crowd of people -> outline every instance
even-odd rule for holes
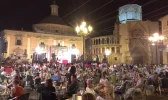
[[[25,87],[30,87],[32,90],[37,92],[37,99],[42,100],[64,100],[68,99],[77,100],[114,100],[116,95],[120,95],[120,97],[126,99],[133,96],[135,92],[141,91],[141,92],[145,89],[145,95],[152,95],[156,93],[162,94],[162,89],[168,88],[168,70],[166,65],[147,65],[149,64],[143,65],[131,65],[123,64],[110,66],[106,63],[98,64],[87,64],[83,68],[82,63],[72,64],[63,64],[55,62],[50,62],[38,64],[36,63],[31,64],[31,63],[24,64],[19,62],[12,67],[5,67],[1,66],[0,71],[0,86],[1,96],[8,95],[8,99],[14,98],[16,100],[20,96],[25,94]]]

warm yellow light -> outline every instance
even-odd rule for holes
[[[155,45],[155,43],[152,43],[152,45]]]
[[[158,33],[154,33],[154,37],[158,37],[160,35]]]
[[[106,54],[107,56],[111,54],[111,52],[108,48],[105,52],[105,56]]]
[[[80,30],[82,30],[83,31],[85,27],[82,25],[80,25]]]
[[[90,33],[93,29],[89,24],[88,29]]]
[[[152,41],[153,37],[150,36],[148,39],[150,40],[148,41]]]
[[[86,26],[86,22],[83,21],[82,24],[83,28],[84,27]]]
[[[159,37],[153,37],[152,41],[154,42],[158,41]]]
[[[83,32],[86,33],[88,33],[88,29],[86,28],[84,28]]]
[[[164,36],[160,36],[159,38],[160,40],[164,40]]]
[[[80,27],[78,25],[76,28],[76,32],[79,33],[80,31]]]

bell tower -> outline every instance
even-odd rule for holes
[[[58,16],[60,16],[58,14],[58,10],[59,6],[57,5],[55,1],[52,2],[54,3],[50,6],[51,8],[51,15]]]

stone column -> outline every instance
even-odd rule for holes
[[[7,35],[7,43],[8,41],[7,50],[7,55],[5,56],[9,57],[11,52],[10,51],[10,35]]]
[[[168,59],[167,55],[167,51],[165,50],[163,50],[163,56],[164,54],[163,59],[163,64],[167,64],[168,62],[166,61],[168,61],[167,57]]]
[[[30,54],[31,56],[30,52],[31,54],[30,45],[30,37],[27,37],[27,58],[30,59]]]
[[[117,47],[115,45],[114,49],[115,47],[115,53],[117,53]]]

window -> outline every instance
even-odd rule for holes
[[[61,46],[59,42],[58,45],[59,46]]]
[[[56,33],[58,33],[58,30],[56,30]]]
[[[105,44],[105,39],[103,37],[102,42],[102,44]]]
[[[98,54],[98,48],[96,48],[96,54]]]
[[[16,39],[16,45],[22,45],[22,40],[20,36],[17,36]]]
[[[109,38],[107,38],[107,44],[109,44]]]
[[[114,44],[114,38],[111,39],[112,44]]]
[[[115,48],[113,46],[111,49],[112,54],[113,53],[115,52]]]
[[[106,53],[105,52],[105,48],[102,48],[102,54]]]
[[[98,39],[96,39],[96,45],[98,45]]]
[[[117,44],[120,44],[120,40],[119,39],[121,38],[117,37]]]
[[[114,57],[114,60],[117,60],[117,57]]]
[[[99,43],[100,45],[100,41],[101,41],[99,38]]]
[[[117,47],[117,53],[120,53],[120,47]]]

